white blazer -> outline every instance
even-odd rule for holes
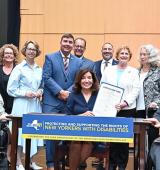
[[[138,70],[130,66],[127,66],[127,67],[123,72],[119,78],[118,77],[118,69],[117,65],[110,67],[105,69],[102,76],[101,83],[108,83],[113,85],[118,86],[124,89],[124,93],[122,99],[122,101],[126,101],[127,102],[129,106],[124,108],[124,110],[136,108],[136,100],[139,94],[140,88],[140,83]]]

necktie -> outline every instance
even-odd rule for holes
[[[64,59],[63,57],[64,67],[65,72],[68,68],[69,62],[69,61],[67,57],[65,57]]]
[[[105,61],[104,66],[104,71],[105,69],[108,65],[108,63],[109,62]]]

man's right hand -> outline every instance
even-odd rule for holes
[[[69,94],[70,92],[65,90],[61,90],[58,95],[58,97],[61,101],[62,100],[66,101],[69,96]]]

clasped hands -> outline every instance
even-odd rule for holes
[[[27,91],[25,95],[26,97],[31,98],[37,98],[41,99],[42,97],[42,92],[40,91],[35,92],[31,91]]]

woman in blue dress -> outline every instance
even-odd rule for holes
[[[81,70],[76,77],[75,82],[74,89],[72,93],[70,95],[67,102],[67,113],[71,115],[84,116],[93,116],[92,110],[96,99],[99,87],[99,84],[97,79],[94,73],[88,69],[83,69],[85,70]],[[92,142],[86,142],[76,141],[72,141],[70,145],[69,154],[69,161],[70,169],[73,170],[77,170],[77,169],[81,163],[82,163],[88,158],[92,151],[93,147],[93,146]]]
[[[39,46],[36,42],[32,41],[27,41],[24,46],[21,52],[25,56],[25,60],[24,60],[14,68],[11,74],[8,82],[7,91],[10,96],[14,97],[12,112],[11,114],[18,116],[22,116],[22,114],[26,114],[32,112],[42,112],[41,109],[41,99],[43,91],[42,86],[42,70],[35,62],[35,58],[40,55],[40,51]],[[25,141],[26,140],[21,137],[22,133],[22,129],[20,127],[19,132],[18,142],[17,161],[17,165],[16,169],[19,170],[24,170],[24,168],[21,161],[21,158],[22,148],[24,153],[25,151]],[[42,169],[42,167],[40,167],[33,162],[32,163],[32,158],[37,152],[37,146],[43,146],[43,144],[42,140],[31,140],[31,165],[30,165],[32,169]]]

